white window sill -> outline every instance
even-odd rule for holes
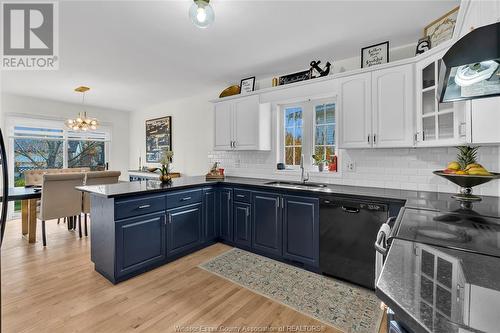
[[[334,172],[326,171],[320,172],[317,170],[310,170],[312,171],[305,170],[306,174],[307,172],[311,176],[323,178],[338,178],[342,177],[342,175],[340,171]],[[275,170],[275,174],[278,175],[299,176],[300,176],[301,172],[299,169],[287,169],[283,170]]]

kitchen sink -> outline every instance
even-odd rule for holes
[[[315,183],[299,182],[278,181],[273,181],[271,182],[265,183],[265,185],[270,185],[278,187],[289,188],[316,189],[320,189],[328,187],[326,186],[328,185]]]

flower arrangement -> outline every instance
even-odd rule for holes
[[[161,165],[160,172],[161,173],[160,177],[160,181],[165,182],[169,182],[171,181],[171,177],[169,175],[170,164],[172,160],[173,155],[173,151],[165,150],[162,156],[160,161]]]

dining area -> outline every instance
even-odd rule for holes
[[[22,236],[29,243],[36,243],[38,222],[40,222],[43,246],[47,246],[48,242],[46,223],[66,223],[69,231],[78,231],[79,237],[88,236],[90,209],[91,202],[88,194],[78,191],[74,187],[85,185],[100,185],[118,183],[121,171],[92,171],[88,168],[62,168],[58,169],[43,169],[25,170],[24,175],[25,186],[9,187],[8,192],[8,201],[21,201],[21,230]]]

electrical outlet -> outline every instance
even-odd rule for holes
[[[356,170],[356,165],[354,161],[348,161],[346,166],[347,171],[351,172],[355,172]]]

